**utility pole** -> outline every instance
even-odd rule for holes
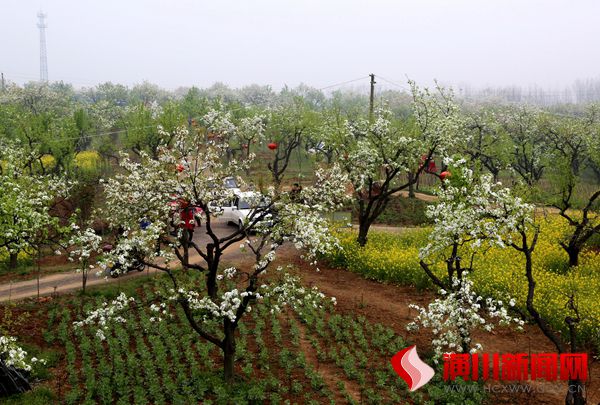
[[[371,122],[373,118],[374,104],[374,87],[376,83],[375,80],[375,75],[371,73],[369,76],[370,76],[370,89],[369,110],[369,119]]]
[[[5,81],[3,71],[1,74],[0,72],[1,80],[1,90],[4,91],[5,89]]]

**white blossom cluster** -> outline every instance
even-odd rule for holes
[[[520,330],[524,324],[524,321],[510,316],[502,301],[489,298],[485,299],[472,291],[473,282],[467,278],[461,280],[455,279],[453,283],[453,291],[439,290],[443,298],[438,298],[429,304],[427,308],[412,304],[408,307],[417,310],[418,314],[413,322],[407,326],[407,330],[417,330],[422,327],[430,329],[435,336],[432,342],[437,360],[441,359],[442,355],[447,352],[463,352],[463,346],[470,348],[470,352],[474,353],[482,348],[481,344],[472,342],[470,337],[474,331],[480,329],[489,332],[493,330],[494,326],[489,319],[495,319],[501,325],[516,324]],[[515,304],[514,299],[510,299],[509,304],[512,308]]]
[[[469,135],[465,128],[465,123],[459,107],[454,101],[454,95],[452,89],[445,89],[436,84],[436,92],[432,93],[428,88],[419,88],[414,81],[409,81],[413,98],[413,113],[417,126],[420,128],[425,145],[430,145],[435,146],[436,151],[440,156],[445,156],[448,150],[455,148],[457,144],[464,143],[469,141]]]
[[[232,322],[236,322],[236,314],[244,298],[248,297],[259,300],[264,297],[258,292],[240,291],[236,288],[226,292],[220,297],[220,301],[214,302],[207,296],[201,297],[197,291],[180,288],[176,293],[173,290],[170,300],[177,301],[183,299],[188,303],[189,307],[193,310],[205,321],[212,319],[222,319],[227,318]],[[250,304],[245,311],[251,311]]]
[[[90,228],[82,229],[76,224],[72,224],[71,228],[76,233],[72,235],[68,244],[74,248],[69,251],[69,262],[77,259],[82,265],[86,265],[92,253],[97,253],[101,251],[102,237],[96,234],[94,230]]]
[[[237,129],[236,125],[232,122],[233,120],[230,112],[219,109],[211,109],[202,117],[202,121],[206,126],[208,131],[221,135],[229,136],[234,135]]]
[[[169,314],[169,308],[168,308],[166,303],[162,303],[158,304],[154,304],[154,303],[150,305],[150,311],[155,313],[158,315],[155,317],[150,317],[150,322],[159,322],[163,320],[164,318],[162,317],[171,317],[173,316]]]
[[[467,246],[473,249],[479,248],[483,245],[504,247],[512,241],[512,236],[523,221],[529,222],[534,209],[533,205],[525,202],[519,197],[514,196],[509,188],[504,188],[500,182],[494,183],[491,175],[473,176],[473,172],[464,165],[464,160],[451,161],[446,162],[456,167],[453,181],[445,180],[445,186],[437,191],[438,203],[428,206],[426,213],[427,217],[433,220],[434,226],[429,238],[429,243],[420,250],[420,259],[432,258],[438,254],[442,254],[451,246],[456,243],[460,246]]]
[[[174,260],[175,256],[173,252],[165,249],[157,250],[156,243],[160,236],[165,233],[166,222],[152,222],[146,229],[135,228],[126,230],[111,251],[104,253],[99,265],[104,269],[119,263],[118,268],[112,270],[118,272],[127,267],[135,260],[142,258],[146,261],[151,262],[156,262],[160,259],[164,261],[166,266],[170,265],[170,261]],[[102,274],[101,270],[98,275]]]
[[[279,208],[278,215],[279,220],[277,226],[272,230],[274,239],[278,239],[291,242],[299,250],[304,250],[303,256],[309,260],[314,260],[317,256],[328,253],[336,249],[340,249],[339,241],[330,231],[328,221],[323,217],[321,212],[316,211],[308,205],[302,204],[282,204]]]
[[[176,177],[171,173],[173,169],[166,166],[161,161],[150,158],[147,154],[141,153],[141,162],[134,162],[123,154],[120,165],[124,172],[116,175],[105,182],[104,190],[106,197],[106,205],[101,214],[112,224],[131,229],[139,228],[139,222],[145,218],[153,222],[155,218],[169,218],[170,210],[169,203],[172,199],[171,195],[177,191]]]
[[[336,163],[330,168],[326,170],[322,168],[318,168],[315,172],[315,177],[314,186],[307,187],[303,189],[301,195],[303,204],[312,207],[313,210],[320,212],[332,212],[341,207],[348,199],[346,188],[349,179],[347,174],[343,172],[342,168]]]
[[[232,279],[237,273],[237,269],[234,267],[230,267],[228,268],[227,268],[223,271],[224,275],[227,279]]]
[[[267,117],[264,115],[255,115],[257,116],[246,117],[242,118],[239,123],[236,129],[235,135],[238,139],[240,143],[245,143],[248,147],[248,144],[252,142],[261,143],[265,138],[265,128],[266,130],[265,122]]]
[[[339,140],[338,148],[342,151],[340,161],[347,172],[355,190],[361,190],[368,186],[369,181],[380,178],[382,174],[382,169],[390,171],[397,170],[401,173],[405,173],[415,166],[418,158],[425,150],[422,143],[417,141],[416,137],[410,136],[392,126],[390,111],[378,109],[376,118],[372,124],[365,120],[361,120],[354,122],[346,122],[346,135]]]
[[[262,257],[258,262],[254,264],[253,268],[256,270],[263,270],[267,268],[269,264],[275,260],[276,256],[276,249],[279,245],[272,245],[270,250],[264,255]]]
[[[123,323],[127,320],[121,316],[124,310],[128,309],[131,303],[136,300],[132,297],[127,297],[123,292],[120,295],[109,303],[103,303],[101,307],[87,313],[87,317],[81,321],[77,321],[73,323],[75,327],[81,328],[85,326],[92,326],[97,327],[96,336],[101,340],[105,340],[105,334],[109,329],[111,323],[116,322]]]
[[[281,312],[284,307],[288,306],[301,314],[303,308],[321,308],[326,301],[326,297],[315,285],[311,288],[307,288],[302,285],[300,279],[285,272],[282,282],[275,285],[262,285],[260,289],[264,297],[270,299],[271,313]],[[334,306],[337,302],[335,297],[330,297],[330,301]]]
[[[27,352],[17,345],[15,337],[0,335],[0,360],[7,366],[27,371],[31,371],[33,364],[38,362],[45,365],[45,360],[34,357],[28,359]]]
[[[211,109],[202,117],[201,121],[210,133],[218,136],[225,146],[227,142],[237,141],[240,147],[244,145],[247,149],[250,143],[263,143],[266,128],[265,124],[267,117],[266,115],[255,115],[242,118],[236,122],[229,111],[224,110],[221,105],[219,108]]]
[[[5,141],[0,141],[0,161],[2,165],[0,172],[0,240],[0,246],[4,246],[13,254],[34,246],[36,242],[41,242],[53,230],[59,230],[60,226],[57,217],[50,215],[50,207],[58,197],[67,197],[74,183],[60,177],[31,173],[26,166],[27,161],[35,161],[36,151],[28,152],[17,144]]]

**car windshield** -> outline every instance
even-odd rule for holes
[[[248,202],[244,200],[240,200],[238,203],[238,209],[249,209],[251,208],[249,203]]]
[[[224,182],[226,187],[229,188],[238,188],[238,186],[234,178],[226,178]]]
[[[238,209],[248,209],[259,208],[263,208],[267,207],[267,203],[264,197],[259,201],[252,199],[250,201],[242,200],[238,200],[237,205]]]

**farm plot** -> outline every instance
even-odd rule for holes
[[[74,327],[73,323],[87,310],[98,307],[103,298],[96,298],[79,307],[57,306],[49,312],[46,340],[52,344],[64,346],[67,375],[61,401],[68,404],[86,403],[115,404],[185,404],[195,400],[207,403],[304,403],[311,404],[334,403],[420,403],[424,401],[423,393],[409,393],[404,382],[396,375],[390,364],[390,357],[408,344],[390,328],[358,316],[338,314],[333,308],[312,308],[295,311],[290,309],[281,314],[273,313],[265,306],[257,306],[239,328],[235,384],[224,385],[221,373],[221,356],[214,346],[198,338],[188,324],[182,311],[174,311],[173,319],[157,323],[151,318],[157,315],[144,305],[134,308],[124,315],[125,322],[116,324],[103,342],[95,336],[93,330]],[[154,298],[155,286],[147,285],[138,291],[142,301],[150,302]],[[430,397],[441,381],[434,380],[428,389]]]

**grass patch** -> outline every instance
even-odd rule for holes
[[[28,392],[21,394],[17,394],[6,398],[2,398],[2,404],[7,405],[46,405],[50,404],[57,403],[57,399],[55,395],[51,390],[46,387],[37,387],[32,390]]]

